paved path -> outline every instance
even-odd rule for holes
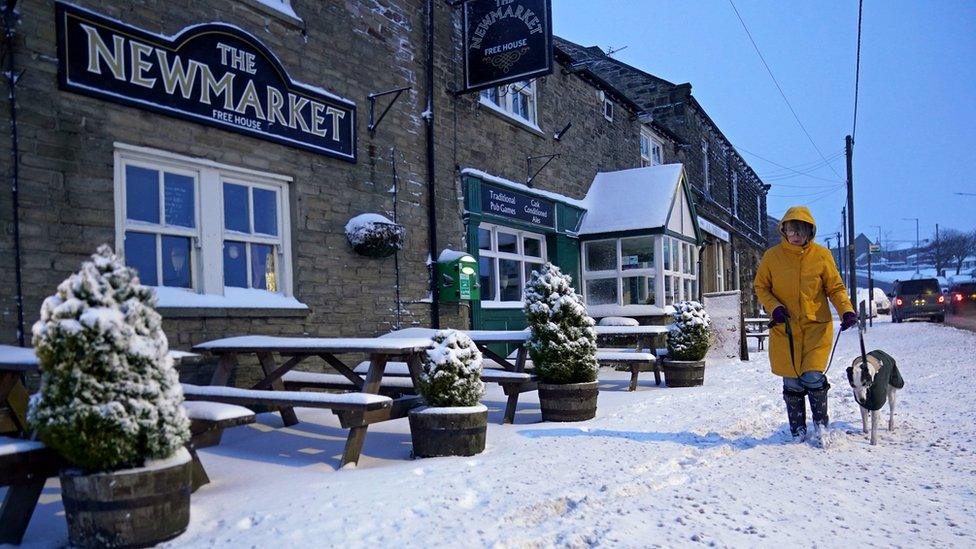
[[[976,332],[976,315],[972,314],[966,315],[956,315],[948,314],[946,317],[946,324],[959,328],[961,328]]]

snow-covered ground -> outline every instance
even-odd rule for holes
[[[181,546],[440,546],[463,547],[632,546],[843,547],[852,546],[973,547],[976,532],[976,334],[941,325],[915,322],[892,324],[881,319],[867,335],[867,349],[882,348],[897,358],[907,386],[899,395],[896,432],[880,431],[880,443],[873,448],[859,431],[861,421],[843,371],[857,351],[856,333],[843,333],[830,375],[831,444],[827,449],[789,442],[780,381],[770,373],[766,353],[752,352],[752,362],[730,362],[708,366],[703,388],[655,388],[651,374],[645,374],[637,393],[626,392],[626,373],[602,371],[598,417],[582,424],[541,423],[535,393],[523,394],[515,425],[500,425],[504,398],[497,386],[489,385],[488,449],[478,457],[411,460],[407,419],[371,426],[359,468],[336,469],[345,436],[331,412],[299,409],[300,424],[285,429],[276,415],[263,414],[258,425],[227,430],[221,445],[200,451],[213,482],[193,494],[190,530],[168,545]],[[57,481],[49,481],[25,539],[25,546],[59,546],[67,541]]]

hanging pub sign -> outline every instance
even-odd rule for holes
[[[62,89],[190,120],[290,146],[301,148],[356,163],[356,104],[319,88],[293,81],[274,54],[253,36],[239,28],[218,22],[191,26],[170,37],[154,34],[72,5],[58,2],[56,6],[59,84]]]
[[[552,47],[551,0],[465,0],[463,4],[463,40],[465,89],[461,92],[469,92],[543,76],[552,72]]]
[[[481,191],[482,213],[504,218],[521,221],[549,228],[555,228],[555,202],[509,189],[481,183]]]

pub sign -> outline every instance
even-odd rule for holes
[[[470,92],[547,75],[552,72],[552,47],[551,0],[465,0],[463,4],[463,37],[465,89],[461,92]]]
[[[173,36],[160,36],[70,4],[58,2],[56,6],[59,84],[62,89],[194,121],[286,145],[316,152],[356,163],[356,104],[321,89],[293,81],[275,55],[256,38],[242,29],[224,23],[211,23],[189,26]]]
[[[506,188],[482,183],[481,188],[482,213],[550,228],[555,228],[555,202]]]

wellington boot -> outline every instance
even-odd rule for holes
[[[806,418],[805,393],[786,390],[784,388],[783,397],[786,405],[791,434],[795,440],[802,441],[806,439],[807,432],[806,427]]]

